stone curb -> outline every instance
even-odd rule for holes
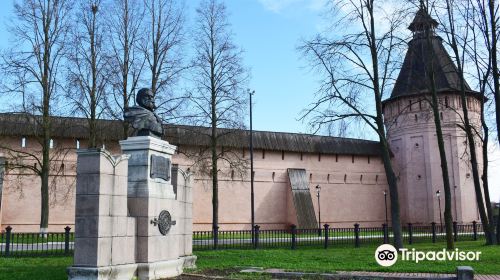
[[[271,275],[272,278],[277,279],[300,279],[305,277],[308,278],[316,278],[334,280],[455,280],[458,278],[454,277],[445,276],[443,277],[430,277],[398,276],[367,275],[361,275],[354,273],[351,274],[349,273],[336,274],[332,273],[315,273],[293,272],[279,271],[281,270],[273,269],[264,270],[257,268],[250,268],[239,271],[242,273],[259,273]]]

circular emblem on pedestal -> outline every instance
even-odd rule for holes
[[[175,222],[174,220],[173,222],[169,212],[165,210],[164,210],[162,211],[161,211],[158,217],[158,226],[159,230],[162,235],[166,235],[170,229],[173,224],[174,226]]]

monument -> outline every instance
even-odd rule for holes
[[[171,166],[171,157],[177,148],[161,138],[163,131],[161,122],[155,112],[154,100],[150,90],[142,88],[137,95],[137,102],[140,107],[131,107],[123,116],[133,127],[136,135],[120,142],[123,155],[113,156],[104,150],[96,149],[78,151],[75,221],[75,250],[74,265],[68,268],[68,280],[91,279],[161,279],[180,275],[185,267],[194,267],[196,257],[192,256],[192,192],[190,182],[190,174]],[[172,184],[172,175],[176,178],[176,189]],[[177,173],[173,174],[172,169]]]

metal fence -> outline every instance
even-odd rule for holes
[[[378,227],[362,227],[358,224],[348,228],[331,228],[326,223],[322,229],[299,229],[293,225],[289,229],[275,230],[261,230],[257,224],[253,230],[223,231],[218,230],[216,235],[211,231],[193,231],[193,250],[230,249],[258,249],[286,248],[293,249],[308,247],[321,247],[325,248],[337,246],[348,246],[357,247],[369,245],[376,245],[392,242],[392,228],[385,225]],[[11,227],[7,227],[0,235],[0,257],[47,256],[72,256],[74,247],[74,235],[70,227],[66,227],[64,232],[43,234],[37,233],[15,233]],[[433,223],[429,225],[417,225],[407,224],[402,228],[404,244],[409,244],[426,242],[431,243],[446,242],[444,226]],[[484,240],[483,228],[481,224],[474,222],[470,224],[453,224],[454,241],[463,241]]]
[[[65,232],[59,233],[47,233],[43,234],[39,233],[15,233],[10,226],[5,228],[5,232],[0,233],[0,257],[13,257],[36,256],[59,256],[72,255],[74,246],[74,234],[69,226],[65,228]]]
[[[322,229],[299,229],[293,225],[288,229],[284,230],[261,230],[258,224],[253,230],[223,231],[218,230],[216,235],[211,231],[197,231],[193,232],[193,250],[228,249],[244,249],[261,248],[265,249],[278,248],[287,248],[294,249],[302,247],[322,247],[327,248],[333,246],[346,246],[359,247],[365,245],[377,245],[385,243],[390,243],[393,238],[392,229],[384,224],[380,227],[361,227],[358,223],[349,228],[331,228],[326,223]],[[403,240],[404,244],[410,244],[427,242],[430,243],[445,242],[446,238],[444,226],[433,223],[429,225],[419,225],[407,224],[402,228]],[[456,221],[453,225],[454,241],[471,241],[484,239],[482,225],[475,222],[468,224],[457,224]]]

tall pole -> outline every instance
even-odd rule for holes
[[[385,210],[385,218],[386,224],[388,227],[388,216],[387,201],[387,192],[388,191],[384,190],[384,194]]]
[[[436,193],[438,200],[439,213],[440,223],[440,227],[441,231],[443,230],[442,217],[442,213],[440,199],[440,191],[438,191],[440,190],[436,191]]]
[[[321,216],[320,199],[320,192],[321,188],[318,184],[316,187],[317,194],[318,206],[318,236],[321,236]]]
[[[250,154],[251,176],[251,222],[252,240],[252,244],[255,245],[255,239],[254,232],[255,222],[254,201],[254,171],[253,150],[253,129],[252,100],[252,95],[256,92],[248,90],[249,94],[250,104],[250,134],[249,138],[250,146]]]

